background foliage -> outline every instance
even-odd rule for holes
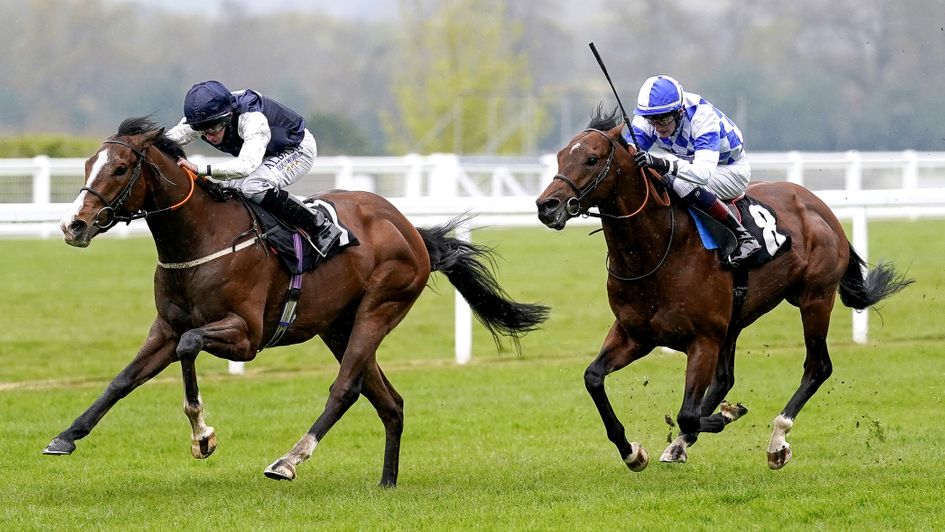
[[[752,150],[944,150],[945,138],[940,123],[938,87],[945,86],[945,5],[940,0],[794,1],[591,0],[577,4],[555,0],[510,3],[499,0],[400,0],[389,17],[340,17],[319,11],[318,3],[279,3],[267,11],[249,11],[238,1],[226,2],[220,15],[177,11],[146,0],[0,0],[0,137],[43,132],[98,137],[112,133],[123,118],[151,113],[168,126],[178,121],[182,96],[194,81],[218,78],[232,88],[253,87],[314,118],[334,115],[327,128],[349,131],[328,153],[387,153],[450,151],[465,153],[542,153],[554,150],[587,121],[588,111],[599,101],[615,103],[586,43],[596,41],[625,103],[631,105],[644,78],[656,73],[669,73],[731,114],[746,134]]]

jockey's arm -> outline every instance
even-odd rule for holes
[[[199,138],[200,138],[200,133],[191,128],[188,124],[185,123],[186,118],[182,118],[179,123],[166,132],[165,136],[183,146]]]
[[[690,125],[693,142],[693,156],[691,161],[679,159],[676,173],[676,177],[702,186],[706,185],[719,164],[721,141],[721,125],[719,119],[709,106],[700,106],[691,118]]]
[[[271,138],[271,132],[268,121],[261,112],[248,112],[240,115],[238,121],[238,134],[244,140],[238,156],[234,159],[212,165],[212,177],[216,179],[225,180],[241,178],[250,174],[261,165],[268,145]]]
[[[692,162],[681,159],[677,159],[677,168],[675,176],[679,178],[699,185],[704,186],[708,183],[710,178],[717,168],[719,160],[719,152],[708,149],[702,149],[695,152]]]

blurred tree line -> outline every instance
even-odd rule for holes
[[[253,16],[233,4],[225,16],[192,16],[106,0],[0,0],[0,138],[45,133],[104,139],[127,116],[150,115],[168,127],[179,121],[183,96],[193,82],[216,78],[232,89],[253,88],[301,111],[319,142],[320,155],[351,155],[442,151],[469,154],[535,154],[555,151],[585,124],[598,101],[613,107],[614,99],[586,44],[594,40],[628,109],[633,106],[638,87],[646,77],[660,72],[675,76],[690,91],[702,94],[736,120],[753,150],[945,150],[938,93],[945,83],[945,6],[943,0],[886,0],[780,1],[611,0],[516,2],[497,0],[401,0],[395,20],[335,19],[312,9]]]

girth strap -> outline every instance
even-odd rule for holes
[[[296,309],[301,293],[301,274],[294,274],[291,278],[282,313],[277,328],[269,342],[263,347],[260,350],[276,345],[297,316]],[[297,231],[292,234],[296,256],[298,261],[298,270],[302,271],[302,259],[303,253],[301,237]]]

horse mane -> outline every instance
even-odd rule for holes
[[[148,116],[143,117],[133,117],[125,119],[120,125],[118,130],[117,135],[122,136],[129,136],[147,133],[161,128]],[[162,131],[162,134],[154,140],[153,145],[176,161],[181,158],[186,158],[186,155],[181,145],[177,142],[165,136]]]
[[[604,131],[609,130],[625,122],[624,121],[616,106],[610,113],[606,113],[603,109],[603,103],[598,103],[597,107],[587,127],[590,129],[596,129]]]

